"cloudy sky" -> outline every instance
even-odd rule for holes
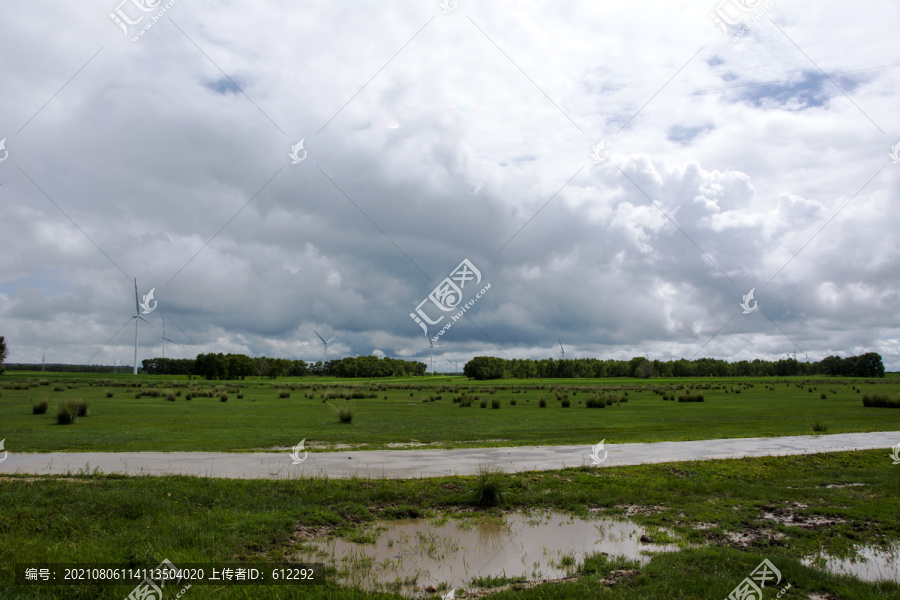
[[[496,1],[296,2],[272,0],[90,0],[74,3],[31,0],[5,3],[0,24],[0,138],[6,138],[0,159],[0,330],[10,348],[9,362],[128,363],[132,362],[135,310],[133,277],[152,310],[141,324],[139,360],[161,355],[162,317],[166,316],[167,356],[192,357],[202,350],[318,360],[323,350],[314,330],[330,339],[329,358],[370,354],[427,359],[428,339],[411,315],[419,306],[434,336],[451,316],[428,298],[465,258],[481,273],[459,289],[467,314],[437,339],[438,368],[479,355],[524,358],[559,357],[559,338],[568,357],[776,359],[796,350],[800,359],[878,351],[889,369],[900,370],[900,266],[898,255],[900,168],[889,155],[900,140],[900,4],[893,0],[799,2],[730,0],[718,11],[727,33],[709,16],[719,7],[714,0],[619,2]],[[461,300],[453,293],[434,296],[448,307]]]

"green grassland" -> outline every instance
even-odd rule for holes
[[[576,580],[491,592],[490,599],[723,599],[765,557],[772,561],[792,587],[781,599],[821,598],[848,600],[900,599],[900,587],[895,583],[866,583],[804,566],[799,559],[823,551],[842,557],[855,545],[885,547],[900,540],[900,479],[885,450],[648,465],[491,475],[503,501],[495,507],[477,506],[479,476],[407,480],[311,479],[250,481],[182,477],[133,477],[93,475],[62,477],[0,476],[0,599],[104,600],[125,598],[132,586],[13,586],[13,564],[34,561],[154,566],[167,557],[173,564],[224,562],[275,562],[291,560],[306,541],[306,530],[358,540],[377,519],[485,514],[511,510],[553,509],[588,518],[592,515],[631,519],[647,527],[654,539],[679,543],[682,551],[655,555],[647,566],[597,554],[583,560]],[[375,594],[328,584],[314,587],[193,586],[184,599],[401,599],[392,592]],[[772,512],[791,519],[771,520]]]
[[[340,447],[388,448],[390,444],[424,443],[444,447],[586,444],[605,438],[609,443],[644,442],[810,434],[830,433],[900,430],[900,409],[864,407],[860,399],[868,392],[900,397],[900,379],[734,379],[568,380],[471,382],[460,376],[380,380],[293,379],[216,382],[131,375],[112,377],[8,373],[0,379],[0,434],[11,452],[84,451],[261,451],[292,446],[304,437],[311,452]],[[87,402],[89,414],[70,425],[57,424],[56,409],[65,401]],[[336,415],[336,406],[349,402],[353,409],[352,424],[340,423]],[[602,409],[586,407],[587,402],[605,393],[616,400]],[[665,401],[690,393],[703,395],[704,402]],[[46,399],[49,405],[46,414],[33,414],[32,406]]]

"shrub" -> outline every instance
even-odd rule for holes
[[[585,408],[605,408],[606,404],[604,397],[601,395],[599,395],[595,398],[590,398],[585,401]]]
[[[74,401],[73,404],[76,411],[76,415],[80,417],[84,417],[88,416],[88,412],[89,404],[83,401]]]
[[[185,399],[188,401],[192,400],[193,396],[191,393],[186,393],[185,395]]]
[[[863,406],[868,407],[900,408],[900,399],[891,397],[885,394],[864,394],[862,397]]]
[[[45,414],[48,409],[48,400],[44,399],[38,403],[33,405],[33,414]]]
[[[487,402],[486,400],[482,400],[479,404],[481,408],[486,408],[487,406]]]
[[[828,428],[826,424],[822,422],[817,419],[811,425],[812,431],[817,432],[826,432]]]
[[[502,473],[485,468],[480,468],[475,480],[474,497],[475,503],[480,506],[496,506],[500,504],[503,498],[502,481]]]
[[[112,398],[114,397],[114,393],[111,391],[107,391],[105,395],[107,399],[108,398]]]
[[[820,398],[824,400],[824,399],[828,399],[827,398],[826,392],[825,394],[824,392],[820,394]]]
[[[500,407],[500,400],[496,398],[495,398],[491,400],[491,408],[494,409],[499,409]]]
[[[544,396],[541,396],[539,402],[539,407],[543,408],[547,406],[546,400],[545,400]]]
[[[283,399],[290,398],[290,394],[291,395],[289,391],[283,391],[279,392],[279,398]],[[323,400],[324,402],[324,397]]]
[[[61,392],[64,391],[65,388],[61,386],[54,386],[53,391],[57,392]]]
[[[164,396],[167,401],[174,402],[176,401],[176,397],[175,394],[170,391],[168,391]]]
[[[515,399],[511,399],[510,401],[510,405],[513,406],[517,405],[516,404],[516,400]]]
[[[337,409],[337,413],[340,423],[347,424],[351,424],[355,413],[350,403],[345,401],[340,404]]]
[[[703,402],[705,397],[700,393],[692,393],[688,392],[688,393],[678,396],[678,402]]]
[[[561,406],[564,408],[566,408],[570,407],[570,402],[568,398],[564,398],[561,402]]]
[[[58,424],[65,425],[70,424],[74,424],[77,414],[77,409],[74,402],[68,402],[68,401],[60,404],[57,410],[57,414],[56,415]]]
[[[244,397],[243,393],[238,393],[237,396],[238,399],[243,399]]]

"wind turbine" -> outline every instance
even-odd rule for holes
[[[443,347],[443,344],[435,345],[430,337],[428,337],[430,348],[430,358],[433,376],[435,372],[434,363],[433,351],[435,347]]]
[[[166,337],[165,318],[165,314],[162,317],[163,324],[162,331],[162,358],[165,358],[165,342],[168,341],[177,345],[177,343],[170,339]]]
[[[322,341],[324,348],[324,360],[323,364],[327,362],[327,344],[328,344],[341,334],[338,334],[326,341],[321,335],[314,331],[317,336]]]
[[[561,360],[565,360],[565,351],[563,346],[561,343],[561,339],[558,339],[561,350]]]
[[[143,314],[148,314],[155,310],[157,303],[154,299],[153,295],[155,288],[151,289],[149,293],[143,297],[143,305],[139,301],[137,284],[135,277],[134,282],[136,310],[134,317],[135,321],[135,336],[134,359],[133,374],[137,376],[138,368],[137,358],[138,350],[138,326],[140,321],[144,321],[152,325],[157,326],[142,316],[141,315],[143,308]],[[148,305],[152,300],[153,306]]]

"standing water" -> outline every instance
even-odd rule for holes
[[[512,513],[504,515],[488,515],[474,518],[431,520],[413,519],[379,522],[375,529],[379,533],[375,544],[360,544],[337,539],[310,543],[299,558],[308,562],[325,562],[336,567],[342,583],[372,590],[391,588],[399,592],[412,592],[414,586],[425,587],[445,583],[448,590],[471,587],[473,578],[510,577],[524,582],[559,578],[574,574],[576,567],[586,556],[601,552],[646,563],[650,560],[643,552],[675,551],[677,546],[640,543],[645,531],[632,523],[608,519],[584,520],[559,514],[532,514]]]

